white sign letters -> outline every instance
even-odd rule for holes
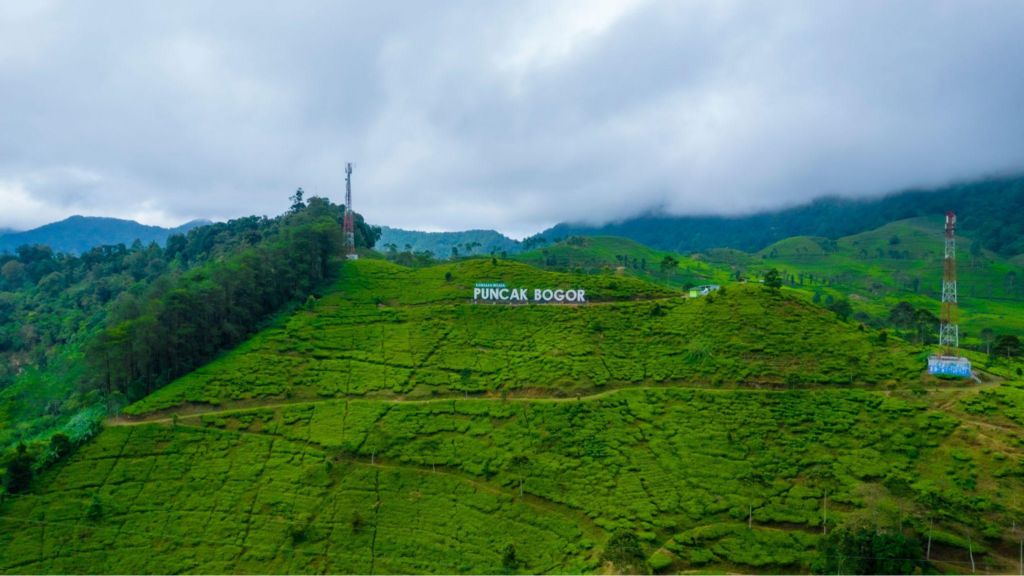
[[[543,289],[509,288],[503,283],[477,283],[474,289],[473,301],[483,301],[517,303],[526,303],[530,302],[539,303],[547,302],[566,303],[586,303],[586,295],[584,289]]]

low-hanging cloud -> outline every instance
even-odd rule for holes
[[[430,230],[492,228],[522,236],[561,220],[601,223],[658,208],[676,214],[739,213],[788,205],[824,194],[861,196],[1024,168],[1024,4],[1015,1],[795,2],[556,1],[512,2],[188,2],[31,2],[0,0],[0,227],[26,228],[77,213],[129,217],[156,225],[282,212],[296,187],[341,201],[346,161],[355,161],[355,208],[375,223]]]

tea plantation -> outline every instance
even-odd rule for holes
[[[913,384],[921,381],[922,361],[909,346],[894,340],[882,344],[854,324],[838,323],[833,314],[798,300],[770,293],[759,286],[735,285],[724,294],[692,301],[654,285],[630,278],[561,274],[539,271],[523,264],[480,260],[412,271],[380,260],[350,263],[335,292],[220,359],[157,392],[126,410],[129,415],[168,409],[187,402],[217,404],[270,397],[291,400],[371,394],[428,396],[436,394],[584,394],[610,387],[685,384],[689,386],[783,386]],[[510,286],[584,288],[592,304],[581,306],[535,305],[530,306],[468,305],[474,281],[504,281]]]
[[[1008,565],[1016,540],[1010,525],[1017,520],[1016,487],[1024,470],[1019,409],[1024,403],[1024,390],[1005,385],[990,392],[949,391],[891,394],[858,390],[783,391],[656,389],[619,390],[594,398],[551,400],[446,399],[420,402],[336,400],[190,416],[170,422],[113,427],[3,505],[2,568],[8,572],[304,572],[401,573],[590,572],[610,569],[602,560],[603,547],[617,528],[637,533],[647,555],[668,557],[672,571],[709,566],[721,572],[808,571],[823,528],[859,521],[932,539],[930,556],[936,565],[962,571],[971,553],[986,570]],[[512,544],[516,561],[509,567],[503,551]]]
[[[924,350],[850,323],[794,297],[750,285],[727,285],[727,293],[692,299],[632,278],[548,273],[517,263],[481,259],[417,270],[371,260],[348,263],[333,292],[264,331],[242,346],[130,407],[93,440],[36,477],[30,488],[0,503],[0,573],[574,573],[667,572],[798,573],[821,569],[826,539],[854,525],[919,539],[922,558],[900,560],[926,572],[1016,571],[1021,513],[1018,490],[1024,471],[1024,383],[990,380],[979,390],[922,376]],[[507,306],[468,303],[474,282],[501,281],[512,287],[583,288],[591,304]]]

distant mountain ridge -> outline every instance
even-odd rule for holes
[[[130,245],[138,238],[144,245],[154,241],[163,245],[169,236],[176,234],[185,234],[191,229],[212,223],[207,220],[194,220],[173,228],[146,225],[130,220],[102,217],[72,216],[66,219],[26,231],[0,234],[0,252],[13,252],[21,245],[46,244],[56,252],[83,254],[96,246],[121,244]]]
[[[930,190],[909,190],[871,199],[820,198],[793,208],[741,217],[703,216],[675,216],[660,214],[649,214],[600,226],[561,223],[538,234],[549,240],[571,236],[618,236],[628,238],[654,248],[683,253],[726,247],[754,253],[778,241],[795,236],[814,236],[835,239],[872,230],[894,221],[939,214],[952,210],[957,212],[959,230],[981,242],[983,247],[1005,256],[1024,254],[1024,176],[983,180],[947,186]]]
[[[490,253],[493,248],[497,252],[517,253],[520,249],[519,244],[514,240],[494,230],[472,230],[452,232],[427,232],[406,230],[381,226],[382,234],[376,245],[379,250],[387,250],[386,244],[396,244],[398,251],[404,251],[406,245],[410,245],[413,252],[432,251],[438,258],[450,255],[452,247],[456,247],[460,244],[473,243],[479,243],[481,246],[473,248],[473,254]]]

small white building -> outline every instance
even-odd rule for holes
[[[711,284],[707,285],[697,286],[690,289],[689,296],[692,297],[704,296],[707,295],[713,291],[719,290],[720,286],[718,285]]]

